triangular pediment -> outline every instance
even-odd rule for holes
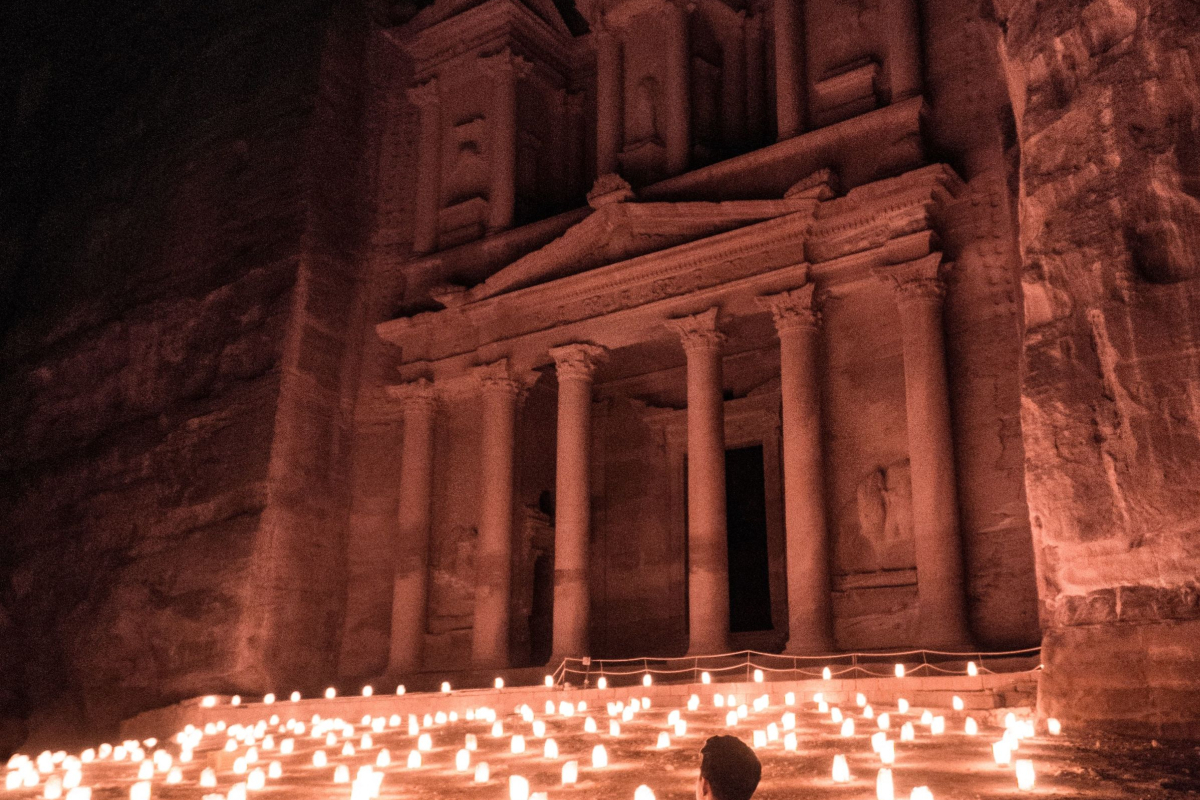
[[[811,211],[815,203],[806,199],[713,202],[645,203],[620,202],[604,205],[546,245],[513,262],[463,294],[462,301],[473,302],[570,276],[640,256],[696,241],[725,232],[797,212]]]

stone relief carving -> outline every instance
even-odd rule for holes
[[[429,632],[436,633],[470,629],[472,625],[474,605],[475,559],[477,532],[475,526],[459,525],[450,529],[449,534],[436,542],[433,550],[430,569]]]
[[[853,509],[845,509],[838,551],[839,571],[850,574],[910,569],[915,565],[911,502],[911,479],[908,459],[904,459],[872,470],[858,484]]]

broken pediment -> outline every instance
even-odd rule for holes
[[[601,205],[594,212],[545,246],[519,259],[468,291],[466,300],[474,302],[712,236],[793,213],[811,211],[814,201],[801,199],[720,202],[644,203],[617,202]]]

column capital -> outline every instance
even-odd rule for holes
[[[758,304],[771,312],[778,334],[797,330],[814,331],[818,329],[820,324],[820,315],[814,295],[815,284],[810,282],[799,288],[772,295],[756,297]]]
[[[601,346],[585,343],[575,343],[549,349],[549,354],[554,359],[559,382],[567,380],[578,380],[591,381],[596,368],[607,356],[608,350]]]
[[[922,258],[904,263],[874,267],[873,270],[878,277],[894,286],[899,302],[920,301],[940,304],[945,294],[946,289],[944,279],[952,264],[943,261],[943,253],[933,253]]]
[[[410,410],[419,410],[432,411],[436,410],[439,398],[437,389],[432,382],[423,377],[411,382],[388,386],[386,390],[389,397],[399,402],[406,412]]]
[[[440,101],[440,96],[437,78],[430,78],[430,79],[407,90],[408,99],[415,105],[422,108],[435,105]]]
[[[494,394],[507,395],[515,398],[521,395],[531,382],[527,377],[516,373],[507,358],[503,358],[496,361],[476,367],[472,370],[471,374],[482,392],[486,394]]]
[[[506,47],[499,52],[489,56],[481,57],[480,61],[495,74],[514,74],[519,77],[525,77],[531,72],[532,64],[522,56],[512,53],[511,49]]]
[[[666,326],[679,336],[686,352],[719,349],[726,337],[717,328],[718,307],[714,307],[706,311],[688,316],[667,320]]]

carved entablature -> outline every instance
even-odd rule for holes
[[[690,241],[581,271],[557,258],[590,258],[595,244],[578,230],[602,231],[584,222],[544,248],[543,261],[521,259],[475,288],[454,294],[446,309],[379,324],[379,335],[402,348],[407,371],[440,379],[463,371],[474,364],[507,356],[529,370],[550,364],[549,349],[581,340],[613,349],[663,336],[666,320],[716,308],[733,317],[771,311],[780,330],[817,324],[813,300],[814,284],[822,292],[863,281],[876,281],[875,272],[895,274],[899,266],[940,259],[934,230],[939,204],[948,198],[958,179],[945,167],[930,167],[865,187],[841,199],[787,201],[796,205],[778,207],[779,217],[752,221]],[[737,203],[709,204],[710,213],[725,219],[738,218]],[[829,256],[819,261],[804,260],[803,255],[814,252]]]

